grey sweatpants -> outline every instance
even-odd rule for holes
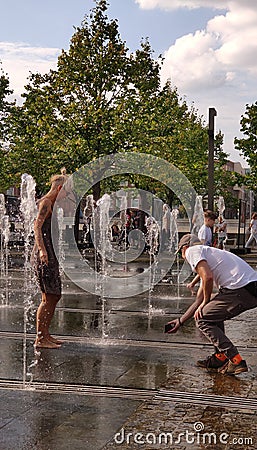
[[[241,288],[233,290],[225,288],[222,288],[219,292],[202,310],[203,317],[197,321],[197,326],[201,331],[212,343],[217,351],[224,353],[230,359],[239,353],[237,349],[225,334],[224,321],[228,320],[250,309],[257,307],[257,297],[248,292],[247,288]]]

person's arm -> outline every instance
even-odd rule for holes
[[[202,301],[195,312],[194,316],[196,320],[198,320],[203,317],[202,316],[202,310],[203,308],[210,300],[213,288],[213,276],[212,272],[207,263],[204,259],[197,264],[196,271],[199,275],[202,281],[201,285],[202,291]]]
[[[201,283],[197,293],[195,302],[191,305],[181,317],[168,323],[173,323],[174,327],[167,333],[175,333],[183,323],[189,319],[194,316],[196,320],[202,317],[202,309],[210,300],[213,288],[213,274],[205,260],[201,260],[196,267],[196,271],[198,275],[199,275],[201,279]]]
[[[43,199],[39,204],[39,210],[34,225],[34,230],[35,242],[38,248],[39,252],[39,256],[42,263],[48,264],[48,254],[47,254],[43,239],[42,232],[42,227],[44,222],[47,217],[51,212],[51,202],[47,199]]]
[[[203,293],[202,286],[200,286],[197,292],[196,299],[189,307],[183,315],[179,318],[173,320],[168,323],[173,323],[174,327],[169,331],[168,332],[169,334],[174,333],[188,320],[193,317],[197,309],[202,302],[203,300]]]
[[[200,281],[200,277],[198,273],[193,279],[187,286],[188,287],[191,289],[192,288]]]
[[[194,288],[194,287],[200,280],[200,276],[197,274],[190,283],[187,284],[187,288],[190,290],[192,295],[195,295]]]

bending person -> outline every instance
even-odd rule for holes
[[[59,264],[54,251],[51,233],[51,223],[53,207],[60,190],[61,199],[66,197],[66,192],[62,187],[68,177],[64,175],[56,175],[51,178],[51,186],[50,191],[37,202],[38,212],[34,225],[35,243],[33,253],[33,263],[38,283],[41,290],[41,302],[38,308],[36,318],[36,338],[34,346],[41,348],[59,348],[62,342],[50,335],[49,330],[50,324],[54,314],[56,306],[61,297],[61,280],[59,270]],[[56,229],[58,233],[58,227],[56,223]]]
[[[181,239],[178,246],[178,251],[181,252],[182,256],[190,265],[193,271],[197,273],[201,279],[201,283],[194,302],[181,317],[170,322],[173,326],[169,333],[176,332],[185,321],[194,316],[197,325],[200,330],[214,346],[216,352],[204,360],[197,361],[197,365],[204,368],[214,370],[224,374],[226,373],[234,375],[248,370],[246,363],[239,354],[238,350],[225,333],[224,322],[234,317],[247,310],[257,307],[257,273],[252,267],[239,257],[232,253],[215,248],[206,246],[201,244],[195,235],[189,234],[185,234]],[[219,289],[218,293],[212,297],[212,292],[214,284]]]

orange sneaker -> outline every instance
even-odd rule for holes
[[[219,373],[223,374],[236,375],[243,372],[247,372],[248,370],[248,368],[245,360],[241,360],[241,362],[237,364],[235,364],[230,360],[228,360],[224,365],[223,363],[223,367],[219,368],[218,371]]]
[[[207,369],[207,370],[218,371],[218,369],[224,366],[224,359],[223,361],[218,358],[217,358],[216,354],[214,354],[204,359],[206,360],[201,360],[197,361],[197,366],[200,367]]]

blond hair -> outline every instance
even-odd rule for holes
[[[51,187],[56,188],[58,186],[63,186],[68,179],[68,176],[66,175],[62,175],[56,174],[58,175],[53,175],[50,180],[51,184]]]

